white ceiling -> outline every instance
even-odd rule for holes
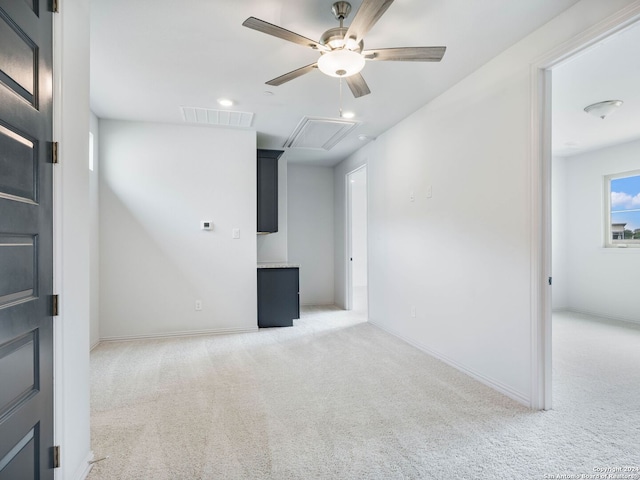
[[[569,156],[595,149],[640,138],[640,26],[636,25],[609,38],[581,54],[574,57],[552,71],[552,122],[553,126],[552,139],[553,154],[560,156]],[[603,119],[585,113],[584,108],[591,104],[607,100],[621,100],[625,103],[614,113]]]
[[[182,123],[181,106],[219,109],[217,98],[228,97],[236,102],[232,110],[254,113],[253,127],[258,131],[258,147],[279,149],[304,116],[337,118],[339,106],[339,81],[315,71],[278,87],[269,87],[263,82],[317,60],[318,52],[244,27],[242,21],[253,16],[316,40],[328,29],[339,25],[331,13],[332,0],[93,0],[91,6],[91,103],[93,111],[101,118]],[[396,0],[365,38],[365,48],[447,45],[447,51],[441,63],[397,62],[368,62],[362,73],[373,93],[355,100],[344,85],[343,110],[354,110],[361,125],[330,151],[299,149],[290,149],[284,154],[289,161],[331,166],[364,145],[357,138],[359,134],[377,136],[510,46],[579,0]],[[349,24],[362,0],[353,0],[353,12],[344,24]],[[611,95],[598,92],[594,97],[598,101]]]

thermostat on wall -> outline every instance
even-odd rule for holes
[[[213,223],[210,221],[201,221],[201,229],[204,230],[212,230],[213,226]]]

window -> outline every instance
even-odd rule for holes
[[[92,133],[90,131],[89,136],[89,167],[90,171],[94,171],[94,138]]]
[[[605,183],[607,199],[606,224],[606,247],[640,247],[640,170],[620,174],[605,176]]]

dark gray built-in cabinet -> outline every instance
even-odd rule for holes
[[[258,327],[274,327],[293,326],[293,320],[300,318],[299,287],[299,268],[293,267],[276,268],[272,267],[264,268],[259,267],[257,272],[258,284]]]
[[[284,151],[278,150],[273,150],[257,149],[257,230],[258,234],[274,233],[278,231],[278,160]]]

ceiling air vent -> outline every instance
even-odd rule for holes
[[[182,112],[183,118],[186,123],[233,127],[242,127],[246,128],[252,125],[254,114],[249,112],[211,109],[195,107],[180,107]]]
[[[341,119],[335,119],[312,117],[304,117],[283,146],[286,148],[301,148],[330,150],[350,132],[360,124],[357,122]]]

